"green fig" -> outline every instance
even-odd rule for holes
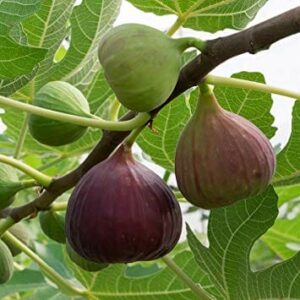
[[[14,199],[14,195],[21,190],[27,188],[28,186],[26,181],[24,182],[19,181],[19,179],[16,170],[12,167],[3,163],[0,163],[0,210],[7,207],[11,205]]]
[[[66,82],[60,81],[55,81],[45,84],[37,93],[33,101],[33,105],[52,110],[84,117],[90,117],[89,103],[83,94],[77,88]],[[29,120],[29,130],[32,136],[38,141],[43,144],[51,146],[59,146],[71,143],[77,140],[86,132],[87,128],[80,126],[56,120],[49,119],[41,116],[31,114]]]
[[[200,49],[203,45],[201,41],[191,38],[172,39],[162,32],[158,30],[145,25],[137,24],[125,24],[116,27],[109,31],[102,39],[99,46],[98,53],[99,60],[103,68],[105,77],[119,100],[124,106],[132,110],[140,112],[150,111],[159,106],[169,97],[175,87],[178,79],[181,66],[181,57],[183,52],[190,47],[196,47]]]
[[[107,267],[109,265],[107,264],[101,264],[94,262],[88,260],[82,257],[78,254],[73,249],[70,245],[68,241],[66,241],[66,250],[69,257],[73,263],[74,263],[82,269],[89,272],[97,272]]]
[[[0,284],[3,284],[10,280],[12,276],[14,271],[13,258],[11,253],[9,249],[4,242],[0,240]]]
[[[12,234],[19,240],[26,245],[28,245],[30,240],[30,236],[29,232],[27,228],[24,224],[20,223],[16,223],[18,224],[13,225],[8,231]],[[21,250],[19,248],[15,247],[13,243],[11,243],[5,236],[1,238],[5,243],[9,249],[12,255],[12,256],[16,256],[21,253]]]
[[[39,219],[41,227],[43,231],[49,238],[58,242],[59,243],[64,243],[66,242],[65,229],[64,231],[65,224],[65,220],[64,216],[52,211],[43,211],[39,213]]]
[[[258,194],[264,191],[270,183],[275,167],[275,156],[270,142],[256,126],[241,116],[225,110],[218,104],[217,100],[212,92],[208,91],[200,94],[196,110],[189,122],[183,130],[176,149],[175,172],[179,189],[187,200],[196,206],[206,209],[216,208],[226,206],[238,201]]]

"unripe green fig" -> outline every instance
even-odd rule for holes
[[[14,271],[13,258],[11,253],[9,249],[4,242],[0,240],[0,284],[3,284],[10,280],[12,276]]]
[[[149,26],[138,24],[126,24],[115,27],[104,36],[99,45],[98,54],[99,60],[103,68],[105,77],[119,100],[124,106],[132,110],[140,112],[150,111],[159,106],[170,96],[177,82],[181,66],[181,55],[188,47],[203,47],[202,41],[192,38],[172,39],[162,32]]]
[[[12,204],[12,203],[14,199],[14,195],[21,190],[27,187],[25,182],[21,182],[18,177],[15,169],[12,167],[3,163],[0,163],[0,210],[7,207]]]
[[[8,231],[12,234],[19,240],[26,245],[28,245],[30,240],[30,236],[29,232],[27,228],[24,224],[20,223],[16,223],[18,224],[13,225]],[[15,247],[13,243],[4,236],[4,237],[1,238],[5,243],[9,249],[12,255],[12,256],[16,256],[21,253],[21,250],[19,248]]]
[[[270,142],[256,126],[241,116],[225,110],[219,105],[213,93],[209,91],[200,95],[196,110],[191,119],[184,129],[179,140],[176,151],[175,168],[176,177],[179,189],[187,200],[196,206],[206,209],[222,207],[251,196],[254,196],[264,191],[270,183],[275,167],[275,156]]]
[[[84,270],[90,272],[97,272],[107,267],[109,265],[107,264],[101,264],[94,262],[88,260],[82,257],[73,250],[68,241],[66,241],[66,249],[67,253],[71,260],[71,261]]]
[[[60,81],[55,81],[45,84],[37,93],[33,101],[33,105],[52,110],[84,117],[90,117],[89,103],[83,94],[77,88],[66,82]],[[38,115],[31,114],[29,120],[29,130],[32,136],[38,141],[43,144],[51,146],[59,146],[71,143],[77,140],[86,132],[87,128],[85,127],[56,120],[49,119]]]
[[[59,243],[65,243],[66,241],[66,237],[64,228],[65,226],[65,220],[64,216],[52,211],[41,211],[39,215],[39,219],[41,227],[43,231],[49,238],[58,242]]]

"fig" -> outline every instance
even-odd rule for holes
[[[41,211],[39,215],[39,219],[41,227],[41,228],[46,236],[47,235],[50,239],[57,241],[59,243],[64,243],[66,242],[65,229],[65,220],[64,216],[52,211]]]
[[[109,265],[107,264],[99,264],[88,260],[82,257],[75,252],[72,248],[68,242],[66,242],[66,250],[69,257],[73,263],[74,263],[82,269],[89,272],[97,272],[107,267]]]
[[[246,119],[238,115],[223,109],[218,103],[212,91],[208,91],[200,95],[195,112],[181,134],[176,150],[175,167],[175,173],[179,189],[187,200],[196,206],[206,209],[222,207],[251,196],[257,195],[266,189],[270,182],[275,168],[275,156],[270,142],[256,126]]]
[[[133,159],[131,151],[128,147],[121,145],[108,159],[96,165],[82,177],[71,195],[66,212],[66,233],[67,239],[73,249],[81,256],[89,260],[99,263],[125,263],[152,260],[160,257],[171,251],[176,244],[180,236],[182,224],[182,220],[180,208],[173,193],[158,175]]]
[[[169,97],[175,87],[176,83],[178,79],[181,66],[181,55],[188,47],[201,47],[200,41],[194,38],[188,38],[172,39],[162,32],[149,26],[138,24],[125,24],[116,27],[107,32],[99,43],[98,54],[99,60],[103,68],[106,79],[120,102],[129,109],[140,112],[150,111],[159,106]]]
[[[24,182],[19,181],[16,170],[12,167],[3,163],[0,163],[0,210],[7,207],[12,204],[12,203],[14,199],[14,195],[21,190],[27,187],[24,183]]]
[[[24,224],[20,223],[16,223],[18,224],[13,225],[8,231],[12,234],[23,243],[26,245],[28,245],[30,240],[30,235],[27,228]],[[19,248],[15,247],[13,243],[11,243],[4,235],[1,239],[3,240],[9,249],[12,255],[12,256],[16,256],[21,253],[21,250]]]
[[[13,259],[12,254],[11,254],[9,249],[4,242],[0,240],[0,284],[6,283],[6,282],[10,280],[13,274],[14,270]]]
[[[90,117],[89,103],[83,94],[77,88],[66,82],[60,81],[52,81],[43,86],[36,94],[33,101],[33,105],[52,110],[84,117]],[[32,114],[30,114],[29,121],[29,130],[32,136],[38,141],[43,144],[51,146],[59,146],[71,143],[77,140],[86,132],[87,128],[85,127],[60,121]]]

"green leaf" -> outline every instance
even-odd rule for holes
[[[51,79],[67,81],[75,85],[80,89],[83,90],[89,85],[100,66],[97,57],[97,50],[99,41],[104,33],[111,27],[119,13],[119,11],[121,0],[84,0],[81,5],[75,7],[70,21],[72,28],[71,43],[67,53],[63,60],[54,67]]]
[[[172,172],[174,171],[174,162],[177,142],[181,132],[192,114],[196,102],[198,98],[198,90],[194,90],[190,95],[189,101],[185,99],[184,95],[179,96],[175,101],[173,101],[162,109],[154,120],[153,125],[153,130],[150,130],[148,127],[144,129],[137,142],[144,152],[151,157],[154,162],[166,169]]]
[[[289,140],[287,144],[282,151],[278,154],[277,159],[277,163],[276,172],[273,181],[274,185],[292,185],[300,182],[300,159],[299,154],[300,142],[299,138],[300,130],[300,102],[296,101],[293,108],[292,121],[292,132],[290,136]]]
[[[275,188],[277,194],[279,198],[278,205],[279,206],[280,206],[290,201],[295,199],[299,199],[300,195],[300,186],[299,184],[297,185],[283,186],[279,186]]]
[[[250,269],[249,258],[250,251],[255,241],[272,226],[276,218],[278,212],[277,207],[277,197],[272,187],[269,187],[264,193],[256,197],[250,199],[246,199],[235,204],[224,208],[212,210],[210,215],[208,229],[209,248],[207,248],[200,243],[188,227],[188,236],[189,244],[194,254],[199,267],[202,271],[206,273],[218,289],[223,296],[217,299],[273,299],[284,298],[291,299],[300,297],[300,279],[299,274],[300,252],[290,259],[272,266],[259,272],[254,272]]]
[[[5,285],[1,285],[0,292],[0,297],[1,299],[6,296],[16,293],[30,290],[35,289],[37,289],[48,286],[43,276],[40,271],[36,271],[28,269],[27,270],[19,271],[15,271],[13,276],[11,280],[7,283]]]
[[[265,135],[269,138],[273,137],[276,131],[276,127],[271,127],[274,121],[274,117],[270,113],[273,102],[271,95],[261,92],[250,90],[237,88],[225,87],[217,87],[213,90],[219,102],[223,108],[227,110],[240,115],[244,117],[253,123],[264,132]],[[261,73],[253,72],[239,72],[241,73],[234,74],[230,77],[235,78],[242,79],[261,83],[265,83],[264,77]]]
[[[245,1],[235,0],[196,0],[184,1],[176,0],[172,1],[150,0],[140,1],[142,0],[130,0],[128,1],[138,8],[146,12],[151,12],[160,15],[174,14],[186,20],[184,26],[192,29],[211,32],[215,32],[226,28],[241,29],[245,27],[255,16],[259,10],[268,0],[249,0]]]
[[[198,299],[198,297],[183,283],[180,280],[169,268],[165,268],[153,274],[153,273],[147,276],[136,278],[131,278],[126,275],[126,265],[116,264],[96,273],[85,272],[74,264],[72,268],[76,277],[90,292],[94,296],[98,299],[106,300],[107,299],[124,299],[128,300],[133,299],[157,299],[188,300]],[[203,276],[202,272],[195,267],[196,265],[191,253],[187,251],[177,254],[174,259],[178,266],[196,282],[200,280],[205,283],[202,285],[209,290],[213,288],[205,276]]]
[[[50,76],[52,68],[55,68],[54,57],[56,52],[68,32],[68,28],[67,23],[71,15],[74,4],[74,0],[59,0],[57,1],[43,1],[39,11],[31,17],[24,21],[22,25],[24,32],[26,33],[29,45],[37,47],[42,47],[48,49],[47,55],[41,64],[38,72],[34,81],[36,91],[42,85],[47,82]]]
[[[292,219],[277,219],[273,227],[268,230],[261,238],[277,255],[283,259],[288,259],[297,253],[300,249],[300,215]]]

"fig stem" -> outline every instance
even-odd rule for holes
[[[40,186],[40,184],[35,180],[25,180],[21,181],[21,182],[23,189],[30,188],[28,187],[33,187]]]
[[[213,299],[209,297],[205,291],[188,276],[169,256],[164,256],[162,259],[167,266],[178,276],[178,278],[182,280],[201,300],[210,300]]]
[[[118,121],[119,112],[121,107],[121,103],[119,102],[117,98],[115,98],[111,105],[110,110],[110,116],[112,121]]]
[[[60,289],[60,290],[69,295],[87,295],[88,291],[80,289],[77,288],[73,286],[64,278],[59,274],[51,267],[40,257],[23,243],[12,234],[8,232],[7,231],[4,235],[7,240],[23,252],[34,261],[36,262],[47,277],[57,285]]]
[[[52,177],[46,175],[41,172],[38,171],[32,167],[20,161],[10,157],[3,155],[0,154],[0,162],[13,166],[34,179],[40,184],[45,187],[49,187],[52,182]]]
[[[99,117],[95,118],[82,117],[60,112],[35,106],[30,104],[24,103],[8,98],[9,97],[0,96],[0,104],[5,107],[9,107],[13,108],[34,114],[47,118],[70,123],[82,126],[98,128],[106,130],[117,131],[129,131],[141,126],[149,121],[151,117],[149,113],[145,112],[137,114],[135,117],[129,120],[125,121],[118,122],[105,120]]]
[[[273,94],[275,94],[291,98],[298,100],[300,100],[300,92],[296,92],[276,87],[261,83],[240,79],[223,77],[219,76],[210,75],[206,76],[204,82],[208,84],[230,87],[248,89]]]
[[[68,204],[67,200],[66,202],[53,203],[50,208],[53,211],[62,211],[66,210]]]
[[[131,132],[123,142],[123,145],[127,147],[125,148],[131,148],[138,136],[144,128],[147,125],[145,124],[146,125],[137,128],[131,131]]]
[[[164,182],[166,182],[167,183],[170,177],[171,173],[170,171],[166,170],[163,177]]]
[[[176,20],[173,24],[169,29],[166,34],[171,37],[185,22],[186,20],[187,19],[181,16],[178,16]]]
[[[6,218],[2,220],[0,220],[0,239],[2,236],[6,231],[7,230],[11,227],[16,223],[13,218],[9,217]]]

